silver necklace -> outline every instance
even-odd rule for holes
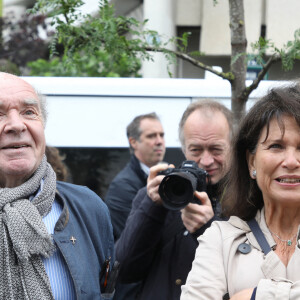
[[[292,242],[296,236],[297,236],[298,232],[293,236],[289,239],[287,240],[282,239],[280,236],[273,232],[269,229],[269,231],[270,231],[272,235],[276,236],[279,240],[287,244],[287,246],[291,246],[292,244]]]

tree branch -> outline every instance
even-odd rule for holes
[[[233,74],[230,72],[226,73],[217,71],[211,67],[205,64],[185,53],[179,51],[162,48],[158,47],[146,46],[145,50],[148,51],[156,52],[169,53],[190,63],[204,70],[206,70],[218,76],[231,82],[234,78],[233,79]]]
[[[263,80],[264,77],[270,68],[272,64],[278,61],[280,61],[281,57],[276,54],[273,54],[268,60],[266,64],[264,64],[262,69],[259,73],[257,77],[245,90],[242,97],[246,99],[248,99],[248,98],[252,91],[256,89],[258,86],[261,80]]]

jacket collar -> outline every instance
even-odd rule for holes
[[[63,209],[61,214],[56,224],[55,225],[54,231],[61,231],[65,228],[68,223],[69,219],[69,212],[68,208],[64,199],[57,189],[56,190],[55,199],[62,205]]]
[[[239,229],[245,232],[247,237],[247,238],[252,246],[258,249],[260,249],[260,247],[254,235],[248,225],[247,222],[235,216],[231,216],[229,220],[229,223]],[[271,248],[272,248],[277,245],[276,244],[266,224],[264,213],[264,209],[263,207],[261,211],[257,211],[255,218],[260,227],[268,242]]]
[[[148,175],[141,169],[140,162],[134,154],[131,155],[130,163],[133,169],[144,182],[145,180],[145,185],[147,182]]]

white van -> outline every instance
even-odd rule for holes
[[[38,91],[47,96],[48,102],[49,117],[46,129],[46,137],[49,144],[59,147],[128,147],[125,131],[127,125],[136,115],[148,113],[155,111],[160,117],[165,130],[166,142],[166,147],[180,147],[177,132],[178,124],[183,112],[189,103],[197,98],[215,98],[230,108],[231,106],[230,100],[231,90],[229,82],[225,80],[191,79],[160,79],[138,78],[119,78],[43,77],[22,77],[33,85]],[[272,81],[262,81],[259,86],[251,95],[248,106],[258,97],[264,94],[269,87],[279,83]]]
[[[155,112],[159,115],[165,131],[166,151],[165,161],[178,165],[184,160],[178,138],[178,126],[180,118],[188,104],[199,98],[213,98],[221,102],[230,108],[231,104],[230,100],[231,88],[228,81],[220,79],[160,79],[138,78],[87,78],[73,77],[69,78],[61,77],[22,77],[35,87],[38,91],[47,96],[49,116],[45,131],[47,144],[58,148],[66,157],[65,161],[71,171],[73,183],[86,185],[104,198],[108,186],[114,176],[122,169],[129,159],[128,143],[126,135],[126,127],[136,115]],[[257,97],[264,95],[269,87],[279,83],[264,80],[252,94],[247,106],[249,107]]]

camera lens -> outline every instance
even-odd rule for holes
[[[193,199],[193,195],[196,189],[197,185],[197,178],[191,174],[187,172],[179,172],[177,173],[173,173],[164,177],[159,187],[159,193],[163,201],[163,205],[167,208],[171,210],[179,210],[183,208]]]

